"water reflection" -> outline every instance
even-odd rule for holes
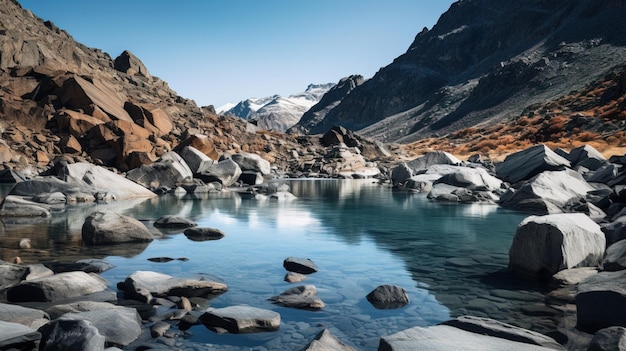
[[[72,207],[64,213],[55,215],[49,223],[20,226],[5,225],[0,235],[1,257],[21,256],[27,262],[72,260],[104,257],[117,267],[103,274],[112,287],[135,270],[153,270],[177,276],[212,275],[219,277],[229,285],[229,292],[210,302],[216,308],[240,303],[279,311],[284,319],[280,332],[243,336],[216,335],[201,328],[194,329],[190,341],[247,348],[262,346],[268,349],[301,349],[319,330],[319,324],[329,327],[336,335],[363,350],[376,350],[379,336],[418,325],[431,325],[461,314],[487,316],[540,331],[554,328],[554,315],[529,316],[524,313],[524,306],[544,303],[536,287],[521,284],[510,278],[506,270],[508,249],[517,225],[524,217],[493,205],[450,205],[429,201],[423,195],[394,192],[369,180],[296,180],[287,182],[298,199],[292,202],[274,202],[243,199],[236,193],[225,192],[200,195],[166,196],[134,202]],[[112,210],[143,220],[154,233],[163,237],[147,246],[89,248],[82,245],[80,231],[85,217],[96,210]],[[320,312],[298,311],[275,306],[266,300],[291,286],[283,281],[282,260],[289,256],[309,257],[316,262],[321,270],[305,281],[316,286],[327,307]],[[176,215],[196,221],[199,225],[221,229],[227,236],[221,240],[199,242],[190,240],[175,231],[163,233],[152,227],[152,222],[163,215]],[[364,297],[380,284],[397,284],[407,289],[412,304],[399,310],[381,311],[372,307]],[[14,243],[24,236],[33,241],[33,251],[19,250]],[[147,257],[186,257],[189,261],[149,262]],[[502,288],[524,294],[524,300],[510,299],[515,294],[502,294]]]

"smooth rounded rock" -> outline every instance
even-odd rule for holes
[[[317,272],[317,265],[311,260],[307,258],[289,257],[283,261],[283,267],[290,272],[294,272],[302,274],[311,274]]]
[[[104,245],[120,243],[139,242],[148,242],[153,240],[153,236],[143,223],[133,218],[112,212],[102,212],[98,211],[87,217],[82,227],[82,237],[84,242],[88,245]]]
[[[406,305],[410,302],[405,289],[401,287],[393,285],[381,285],[376,288],[372,291],[366,296],[367,300],[375,307],[378,309],[394,309],[402,307]]]

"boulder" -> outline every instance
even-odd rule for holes
[[[264,175],[269,175],[271,172],[271,166],[269,162],[265,160],[260,156],[256,154],[242,152],[231,155],[231,159],[238,164],[242,171],[247,171],[258,172]]]
[[[114,307],[106,309],[73,313],[67,313],[56,319],[63,321],[75,321],[80,320],[87,321],[97,328],[98,332],[105,337],[106,343],[110,344],[126,346],[135,340],[141,333],[142,320],[135,308],[130,307],[114,306]]]
[[[626,328],[617,326],[602,329],[595,333],[586,351],[622,351],[626,350]]]
[[[413,169],[404,162],[397,165],[392,169],[391,174],[391,180],[393,188],[398,188],[402,186],[413,176]]]
[[[324,303],[317,295],[317,288],[313,285],[301,285],[303,286],[298,286],[288,289],[279,295],[271,297],[269,300],[273,303],[286,307],[293,308],[311,310],[320,310],[325,307]]]
[[[356,351],[356,349],[348,345],[341,341],[335,336],[327,329],[323,329],[302,351]]]
[[[469,332],[501,338],[526,344],[536,345],[550,349],[565,351],[564,347],[553,339],[544,335],[533,331],[497,321],[493,319],[473,316],[461,316],[454,319],[441,323],[443,325],[449,325]]]
[[[590,277],[595,275],[598,273],[598,269],[595,267],[580,267],[578,268],[574,268],[562,270],[552,276],[550,280],[550,286],[555,288],[576,285]]]
[[[225,235],[221,230],[213,228],[205,227],[195,227],[193,228],[189,228],[184,231],[184,235],[189,239],[193,241],[198,241],[217,240],[223,238]]]
[[[452,165],[458,165],[462,164],[462,161],[451,154],[446,152],[440,151],[432,151],[434,152],[429,152],[422,156],[410,161],[406,163],[409,168],[415,172],[420,170],[424,170],[432,166],[437,164]]]
[[[211,309],[200,316],[200,320],[208,329],[222,328],[231,333],[237,334],[242,333],[251,333],[273,331],[279,330],[281,318],[279,313],[269,310],[247,306],[230,306],[225,308]]]
[[[573,149],[569,153],[569,157],[566,158],[570,161],[572,166],[583,167],[589,170],[594,171],[609,163],[604,156],[598,151],[590,145],[584,145]]]
[[[240,176],[238,180],[241,183],[252,186],[262,184],[264,180],[263,174],[259,172],[249,171],[243,171]]]
[[[602,229],[605,234],[607,242],[607,246],[609,246],[616,242],[626,239],[626,215],[620,215],[612,221],[608,223],[602,223],[601,225]]]
[[[404,288],[398,286],[392,285],[381,285],[376,288],[372,291],[366,296],[367,300],[377,309],[394,309],[402,307],[409,304],[409,299]]]
[[[99,311],[115,309],[120,307],[108,302],[92,301],[87,300],[83,301],[74,302],[66,304],[61,304],[52,306],[46,309],[46,314],[47,312],[52,320],[57,319],[67,313],[75,313],[91,311]]]
[[[219,182],[226,187],[230,186],[236,182],[239,178],[242,172],[242,171],[238,164],[231,159],[224,159],[202,170],[200,174],[200,179],[208,183],[215,181]]]
[[[608,271],[615,271],[622,270],[626,269],[626,238],[625,240],[621,240],[609,246],[606,250],[605,256],[602,262],[601,266],[603,270]]]
[[[178,278],[156,272],[146,271],[136,271],[126,278],[122,286],[126,296],[144,302],[150,302],[153,297],[177,296],[194,297],[213,297],[226,292],[228,288],[225,284],[213,281]]]
[[[62,105],[70,109],[77,111],[81,110],[90,115],[94,116],[102,116],[101,112],[105,112],[112,119],[119,120],[132,121],[131,117],[123,108],[126,97],[117,92],[110,84],[94,77],[91,82],[84,79],[78,75],[73,75],[64,82],[59,98]]]
[[[311,274],[317,272],[317,267],[315,263],[311,260],[307,258],[289,257],[283,261],[283,266],[287,271],[299,273],[304,274]]]
[[[64,165],[58,174],[72,185],[72,179],[78,179],[82,181],[93,188],[93,193],[104,193],[111,194],[114,199],[119,200],[132,198],[151,197],[157,196],[153,192],[121,175],[112,172],[102,167],[85,162],[76,162],[78,163]]]
[[[17,305],[0,303],[0,320],[3,321],[21,324],[34,329],[38,329],[42,325],[46,324],[50,319],[47,313],[42,310],[24,307]]]
[[[193,175],[192,171],[182,158],[176,152],[168,152],[161,157],[159,161],[133,169],[127,173],[127,177],[133,181],[149,189],[156,189],[163,187],[174,189],[181,183],[187,179],[192,179]]]
[[[90,350],[97,351],[105,349],[105,337],[99,333],[98,329],[93,324],[88,321],[82,320],[55,320],[40,329],[42,335],[39,350],[44,351],[67,350]]]
[[[154,222],[154,226],[158,228],[181,229],[186,228],[193,227],[197,225],[197,223],[188,219],[172,215],[167,215],[161,217]]]
[[[617,176],[619,168],[614,164],[606,163],[597,169],[593,171],[586,172],[583,176],[586,181],[590,183],[598,183],[607,184]]]
[[[138,242],[148,242],[153,240],[153,236],[143,223],[133,218],[112,212],[94,212],[86,218],[82,228],[82,239],[88,245],[106,245],[119,243]]]
[[[39,278],[23,282],[11,288],[7,292],[7,300],[11,302],[29,302],[33,301],[44,302],[53,302],[75,297],[87,295],[106,290],[108,285],[105,280],[96,275],[79,271],[56,274],[48,277]]]
[[[511,209],[540,215],[549,214],[562,213],[568,204],[575,200],[584,199],[587,193],[595,189],[585,181],[580,174],[572,170],[568,169],[561,171],[546,171],[537,175],[521,186],[518,190],[510,189],[501,196],[500,203],[503,207]]]
[[[22,324],[2,321],[0,319],[0,350],[10,350],[14,349],[23,350],[31,350],[35,349],[35,343],[41,339],[41,333]]]
[[[119,71],[127,74],[132,76],[137,75],[142,76],[152,81],[152,77],[143,63],[133,54],[129,50],[124,50],[114,61],[114,68]]]
[[[442,175],[439,179],[434,182],[434,184],[442,183],[464,188],[473,191],[494,191],[502,188],[502,181],[489,174],[484,168],[455,167],[455,171]]]
[[[577,213],[540,216],[530,216],[523,220],[518,226],[509,251],[509,269],[519,273],[535,276],[550,276],[564,269],[589,266],[597,266],[603,258],[606,240],[599,226],[586,215]]]
[[[614,272],[601,272],[585,280],[578,285],[578,292],[575,299],[576,303],[577,317],[577,328],[591,333],[601,329],[613,326],[619,326],[626,327],[626,270]]]
[[[31,280],[50,276],[55,273],[41,264],[24,265],[5,262],[0,260],[0,290],[6,289],[19,283],[24,280]]]
[[[219,154],[213,142],[206,135],[198,134],[193,134],[181,142],[174,150],[179,151],[183,148],[187,146],[191,146],[198,150],[213,160],[219,160]]]
[[[437,325],[429,327],[416,327],[409,329],[387,336],[381,338],[378,349],[380,351],[399,351],[418,350],[441,351],[457,350],[474,351],[549,351],[554,349],[505,339],[488,335],[479,334],[446,325]]]
[[[496,166],[496,174],[499,178],[511,183],[515,183],[522,180],[529,179],[545,171],[556,171],[561,170],[571,166],[570,162],[550,149],[545,145],[537,145],[527,149],[517,152],[506,157],[504,161]]]
[[[180,155],[187,164],[192,172],[192,173],[196,174],[212,165],[214,162],[211,158],[192,146],[186,146],[179,150]]]

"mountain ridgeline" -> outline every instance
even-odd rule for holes
[[[559,98],[584,87],[625,64],[626,52],[626,21],[626,0],[574,0],[570,1],[514,0],[493,1],[487,0],[462,0],[453,4],[431,30],[423,28],[405,53],[383,68],[370,79],[357,86],[338,103],[323,111],[310,111],[291,129],[313,133],[323,133],[335,124],[384,141],[411,142],[426,137],[442,135],[477,125],[492,125],[516,118],[529,106]],[[312,113],[316,123],[310,123]]]

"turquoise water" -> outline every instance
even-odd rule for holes
[[[80,241],[80,229],[86,215],[105,206],[78,207],[55,216],[51,224],[24,226],[5,225],[3,238],[19,235],[32,238],[34,249],[30,252],[17,252],[27,260],[60,261],[85,257],[104,257],[117,267],[102,274],[113,288],[135,270],[152,270],[180,277],[209,277],[228,283],[228,292],[210,301],[212,308],[241,304],[270,309],[281,313],[282,326],[278,332],[240,335],[215,334],[202,326],[194,326],[180,343],[202,349],[294,350],[303,348],[323,327],[329,328],[339,338],[361,350],[376,350],[380,336],[394,333],[410,327],[432,325],[459,315],[468,314],[489,317],[543,332],[553,331],[559,314],[544,307],[541,287],[512,278],[506,270],[508,250],[516,227],[525,216],[488,204],[456,205],[438,203],[427,200],[424,195],[395,192],[370,180],[286,180],[298,199],[290,202],[263,201],[243,199],[236,193],[210,194],[206,196],[179,198],[169,195],[149,200],[111,205],[112,209],[144,221],[153,232],[162,237],[148,245],[128,245],[116,248],[85,248]],[[282,280],[286,272],[281,263],[288,256],[311,258],[320,269],[301,284],[314,284],[326,306],[322,311],[302,311],[273,305],[267,299],[293,286]],[[188,240],[180,231],[164,233],[152,227],[152,221],[166,214],[181,216],[196,221],[198,225],[218,228],[227,234],[222,240],[199,242]],[[364,297],[380,284],[396,284],[406,289],[412,303],[397,310],[376,310]],[[163,256],[188,259],[159,263],[150,262],[147,258]],[[14,252],[4,249],[3,257]]]

